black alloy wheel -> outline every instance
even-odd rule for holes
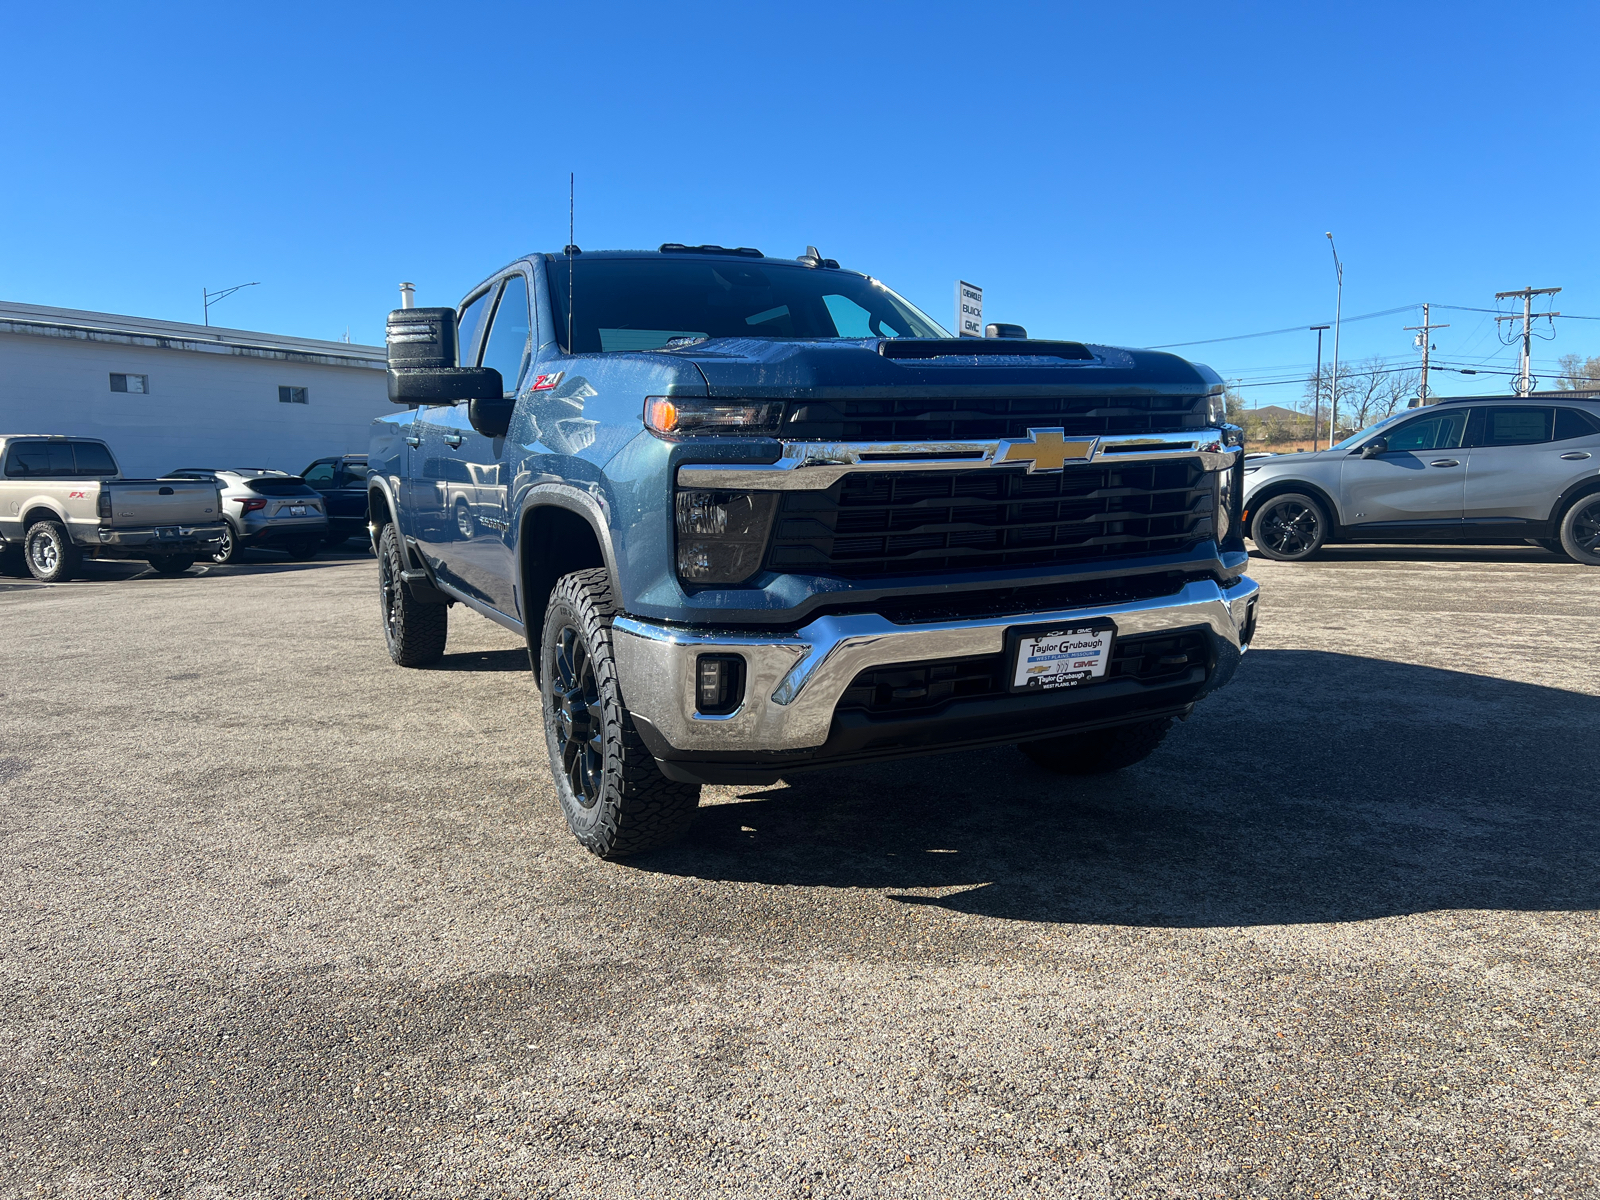
[[[1251,518],[1251,536],[1260,552],[1268,558],[1283,561],[1299,561],[1309,557],[1322,547],[1327,536],[1328,522],[1320,506],[1309,496],[1291,493],[1273,497],[1261,503]]]
[[[377,549],[380,606],[383,620],[386,646],[393,662],[404,667],[430,666],[443,657],[448,635],[448,606],[440,604],[423,604],[412,598],[405,586],[401,574],[403,566],[398,536],[393,522],[383,526]]]
[[[1567,555],[1578,562],[1588,565],[1600,565],[1600,493],[1579,499],[1568,511],[1561,522],[1560,531],[1560,545]]]
[[[557,632],[551,686],[553,730],[559,754],[559,769],[571,788],[574,797],[583,808],[591,809],[602,799],[605,749],[603,705],[591,658],[577,629],[568,623]]]

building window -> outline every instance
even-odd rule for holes
[[[280,386],[278,390],[280,403],[308,404],[308,391],[307,387]]]
[[[110,391],[118,393],[126,393],[149,394],[148,376],[141,374],[134,374],[112,373],[110,377]]]

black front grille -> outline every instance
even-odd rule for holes
[[[849,474],[825,491],[785,493],[766,561],[769,570],[855,577],[1067,563],[1181,551],[1213,536],[1216,481],[1195,459],[1171,462],[1071,467],[1057,473],[1027,474],[1019,469]]]
[[[1199,395],[1021,398],[915,398],[901,397],[807,402],[794,406],[783,427],[784,438],[835,441],[926,441],[1025,439],[1030,428],[1063,428],[1068,435],[1140,434],[1205,429],[1208,423],[1206,398]]]
[[[955,700],[1000,697],[1009,694],[1006,679],[1007,659],[1004,653],[921,663],[888,665],[860,672],[840,699],[837,709],[862,711],[875,715],[908,715],[938,709]],[[1209,649],[1205,633],[1198,629],[1166,634],[1150,634],[1117,639],[1105,679],[1133,680],[1150,686],[1182,681],[1195,667],[1209,667]],[[1063,692],[1095,687],[1093,682]]]

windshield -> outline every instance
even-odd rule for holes
[[[1414,413],[1410,410],[1397,413],[1359,431],[1332,446],[1331,450],[1336,450],[1352,448],[1356,443],[1365,439],[1380,430]]]
[[[654,350],[681,343],[674,339],[745,337],[793,339],[852,339],[951,336],[923,313],[875,280],[849,272],[747,259],[663,258],[577,259],[572,262],[572,350],[578,353]],[[549,274],[554,299],[558,340],[566,342],[569,296],[568,261],[551,259]]]

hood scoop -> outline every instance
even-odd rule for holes
[[[968,338],[936,339],[909,338],[880,340],[878,351],[883,358],[902,360],[929,360],[946,358],[999,357],[1026,357],[1053,358],[1072,361],[1094,361],[1094,356],[1084,344],[1072,342],[996,338],[992,339]]]

